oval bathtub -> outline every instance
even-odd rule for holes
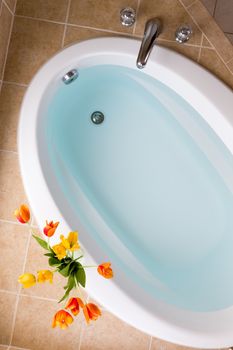
[[[22,175],[29,201],[39,223],[43,224],[47,217],[62,221],[64,231],[77,230],[90,260],[96,263],[109,259],[114,265],[115,277],[111,282],[103,280],[90,271],[87,288],[94,298],[123,320],[152,335],[166,340],[185,345],[208,348],[229,346],[233,344],[233,192],[233,126],[232,121],[233,99],[232,92],[208,72],[180,55],[160,47],[155,47],[145,69],[141,71],[135,68],[135,61],[141,42],[128,39],[110,38],[101,38],[80,43],[63,50],[44,65],[34,78],[26,94],[22,107],[19,128],[19,152]],[[67,86],[62,81],[62,76],[73,67],[79,71],[79,77]],[[98,110],[104,114],[104,122],[97,125],[91,121],[91,114]]]

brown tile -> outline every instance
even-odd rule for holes
[[[158,44],[161,46],[166,47],[183,55],[193,60],[193,61],[197,61],[200,48],[198,47],[190,46],[186,45],[182,45],[175,42],[170,42],[166,41],[158,40]]]
[[[17,129],[18,123],[19,111],[21,104],[26,88],[19,86],[11,84],[4,84],[3,82],[0,98],[0,113],[1,117],[0,134],[0,149],[12,151],[17,151]]]
[[[19,168],[18,162],[18,158],[17,154],[12,152],[0,151],[0,165],[1,163],[0,172],[0,191],[4,192],[8,192],[10,194],[14,194],[15,202],[16,200],[16,196],[17,194],[21,194],[23,191],[22,183]]]
[[[0,340],[1,344],[9,344],[11,335],[12,324],[16,301],[16,295],[7,293],[6,293],[2,291],[0,293],[0,316],[1,314],[0,321],[0,329],[1,331],[0,336]]]
[[[71,4],[68,21],[69,23],[105,29],[117,31],[121,32],[132,33],[133,27],[128,28],[121,25],[120,20],[120,10],[127,6],[136,9],[137,4],[137,0],[128,0],[127,3],[123,0],[78,0],[71,0]]]
[[[227,65],[230,70],[232,73],[233,75],[233,58]]]
[[[63,331],[59,328],[52,329],[51,325],[53,316],[61,307],[57,303],[45,300],[41,300],[29,297],[21,296],[19,301],[14,332],[13,336],[12,345],[20,347],[24,347],[33,350],[46,350],[51,349],[62,350],[67,348],[68,345],[69,350],[77,350],[79,347],[80,334],[81,322],[77,316],[69,328]],[[25,325],[27,325],[27,330],[25,333]]]
[[[194,348],[186,347],[187,346],[182,346],[168,342],[155,338],[152,339],[151,349],[149,350],[195,350]]]
[[[201,0],[201,1],[206,8],[209,12],[211,15],[212,16],[213,16],[215,8],[216,2],[218,0]]]
[[[67,8],[68,4],[68,0],[58,0],[60,1],[54,0],[38,0],[34,1],[28,0],[18,0],[17,3],[16,10],[16,14],[19,15],[32,17],[50,20],[64,22],[66,17]]]
[[[218,0],[216,4],[215,15],[214,14],[215,19],[224,32],[233,33],[233,1],[225,0]]]
[[[32,349],[27,349],[15,347],[11,347],[7,350],[30,350]]]
[[[10,291],[17,292],[20,286],[17,280],[19,275],[23,274],[23,265],[26,252],[27,241],[29,235],[27,227],[23,225],[17,225],[8,223],[0,222],[0,244],[2,248],[0,264],[0,289],[8,290]],[[16,251],[16,246],[17,248],[17,254]]]
[[[0,172],[0,202],[5,204],[0,205],[0,219],[9,220],[11,221],[16,219],[12,216],[14,211],[21,203],[27,202],[26,196],[24,192],[18,164],[18,158],[17,154],[12,152],[0,151],[0,165],[1,163]]]
[[[23,190],[22,189],[22,193],[13,194],[8,192],[1,192],[0,190],[0,203],[4,203],[0,205],[0,219],[5,220],[15,221],[16,220],[13,216],[13,213],[16,208],[22,203],[27,203],[27,199],[25,194]]]
[[[3,2],[2,7],[2,8],[0,16],[0,81],[3,77],[3,73],[4,65],[6,54],[10,32],[12,19],[12,16],[10,12],[4,4]]]
[[[6,350],[29,350],[31,349],[26,349],[15,347],[8,347],[10,348]],[[1,350],[1,347],[0,349]]]
[[[202,4],[198,0],[192,5],[190,6],[188,10],[200,27],[203,32],[211,43],[215,48],[225,62],[229,61],[233,56],[233,47],[222,31],[218,26],[209,13]]]
[[[64,29],[64,25],[57,24],[24,18],[16,17],[14,23],[11,39],[5,73],[5,80],[14,82],[27,84],[41,65],[61,48],[62,38]]]
[[[128,325],[107,312],[104,312],[102,316],[96,321],[84,328],[82,337],[81,342],[81,350],[104,350],[102,349],[115,350],[121,349],[130,350],[148,350],[149,346],[150,337],[143,333]]]
[[[202,46],[205,47],[214,47],[212,45],[207,38],[203,35]]]
[[[226,37],[228,38],[232,45],[233,45],[233,34],[231,34],[225,33]]]
[[[16,3],[17,0],[5,0],[5,1],[11,10],[14,12]]]
[[[207,49],[202,49],[200,58],[199,63],[213,73],[230,87],[233,88],[233,74],[231,74],[217,54],[215,50]]]
[[[79,27],[67,26],[67,29],[65,39],[65,46],[84,40],[90,39],[92,38],[110,36],[114,36],[114,34],[107,32],[90,29]]]
[[[175,32],[177,28],[183,24],[190,24],[193,30],[193,33],[188,43],[197,45],[201,43],[201,33],[184,8],[178,0],[172,0],[174,1],[166,0],[159,0],[155,1],[147,0],[142,0],[140,3],[138,18],[136,28],[136,35],[143,35],[144,31],[145,24],[147,20],[153,17],[157,17],[161,19],[163,24],[163,30],[161,34],[160,33],[160,38],[171,40],[175,40]]]
[[[195,0],[180,0],[181,3],[186,7],[190,6]]]

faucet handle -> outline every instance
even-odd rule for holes
[[[135,23],[136,19],[136,12],[133,8],[127,7],[125,8],[123,8],[120,12],[120,20],[122,25],[125,26],[129,27],[133,25]]]
[[[175,34],[175,38],[178,43],[183,43],[187,42],[190,38],[190,37],[192,34],[192,29],[191,27],[187,25],[182,25],[184,26],[180,26],[176,31]]]

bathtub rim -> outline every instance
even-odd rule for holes
[[[54,85],[61,84],[61,78],[78,60],[78,68],[94,64],[104,64],[102,59],[106,56],[106,63],[114,58],[114,64],[134,67],[140,42],[132,39],[108,37],[104,38],[92,39],[72,45],[54,56],[40,69],[33,79],[24,98],[20,114],[20,121],[18,131],[18,143],[20,167],[24,185],[29,201],[38,221],[42,224],[48,212],[55,218],[59,218],[60,212],[57,206],[53,201],[42,172],[38,151],[37,134],[38,111],[44,92],[48,90],[51,81]],[[165,78],[162,74],[166,73],[166,83],[177,92],[181,91],[185,92],[182,96],[206,118],[211,114],[210,110],[215,114],[215,118],[208,122],[217,131],[219,136],[233,153],[233,138],[229,137],[233,134],[233,125],[231,121],[229,111],[233,104],[230,100],[232,93],[224,84],[208,72],[186,58],[165,48],[156,47],[153,51],[144,72],[163,82]],[[180,328],[163,320],[158,316],[152,315],[143,309],[136,303],[131,300],[119,289],[114,297],[121,295],[123,303],[131,304],[132,316],[127,315],[123,317],[124,306],[121,310],[113,303],[105,301],[109,292],[108,287],[103,293],[103,282],[96,294],[91,290],[96,280],[93,274],[89,293],[102,304],[106,305],[110,311],[128,323],[151,335],[176,343],[183,345],[209,348],[229,346],[233,344],[233,336],[230,332],[221,334],[208,330],[205,334],[189,329]],[[220,319],[223,315],[229,323],[233,321],[233,306],[220,312],[204,313],[198,313],[198,317],[206,318],[209,322],[213,322],[212,317]],[[160,308],[166,310],[167,313],[179,313],[181,317],[187,318],[197,316],[195,312],[189,312],[158,302]],[[41,205],[38,201],[38,195],[48,200]],[[63,228],[67,233],[70,229],[68,224],[64,221]],[[133,317],[133,313],[140,314],[142,319],[138,320]],[[216,97],[214,105],[211,101],[213,92]],[[222,99],[228,102],[222,106]],[[38,189],[35,192],[35,180]],[[172,81],[179,76],[178,81]],[[192,75],[192,82],[188,81]],[[38,174],[35,179],[34,173]]]

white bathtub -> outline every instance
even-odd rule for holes
[[[71,230],[78,230],[90,262],[97,263],[111,260],[116,274],[112,281],[102,279],[94,270],[88,272],[87,289],[96,300],[120,318],[148,334],[179,344],[205,348],[227,347],[233,344],[233,246],[231,229],[233,178],[233,94],[226,86],[209,73],[191,61],[165,48],[155,47],[144,70],[139,72],[135,64],[140,42],[135,40],[115,38],[103,38],[91,40],[74,45],[62,51],[46,63],[35,76],[28,89],[22,105],[18,135],[18,142],[21,172],[28,198],[38,223],[43,227],[45,219],[61,221],[60,231],[67,233]],[[73,67],[79,71],[79,76],[71,85],[63,85],[62,76]],[[105,116],[103,124],[95,125],[90,122],[90,114],[96,110],[101,110]]]

